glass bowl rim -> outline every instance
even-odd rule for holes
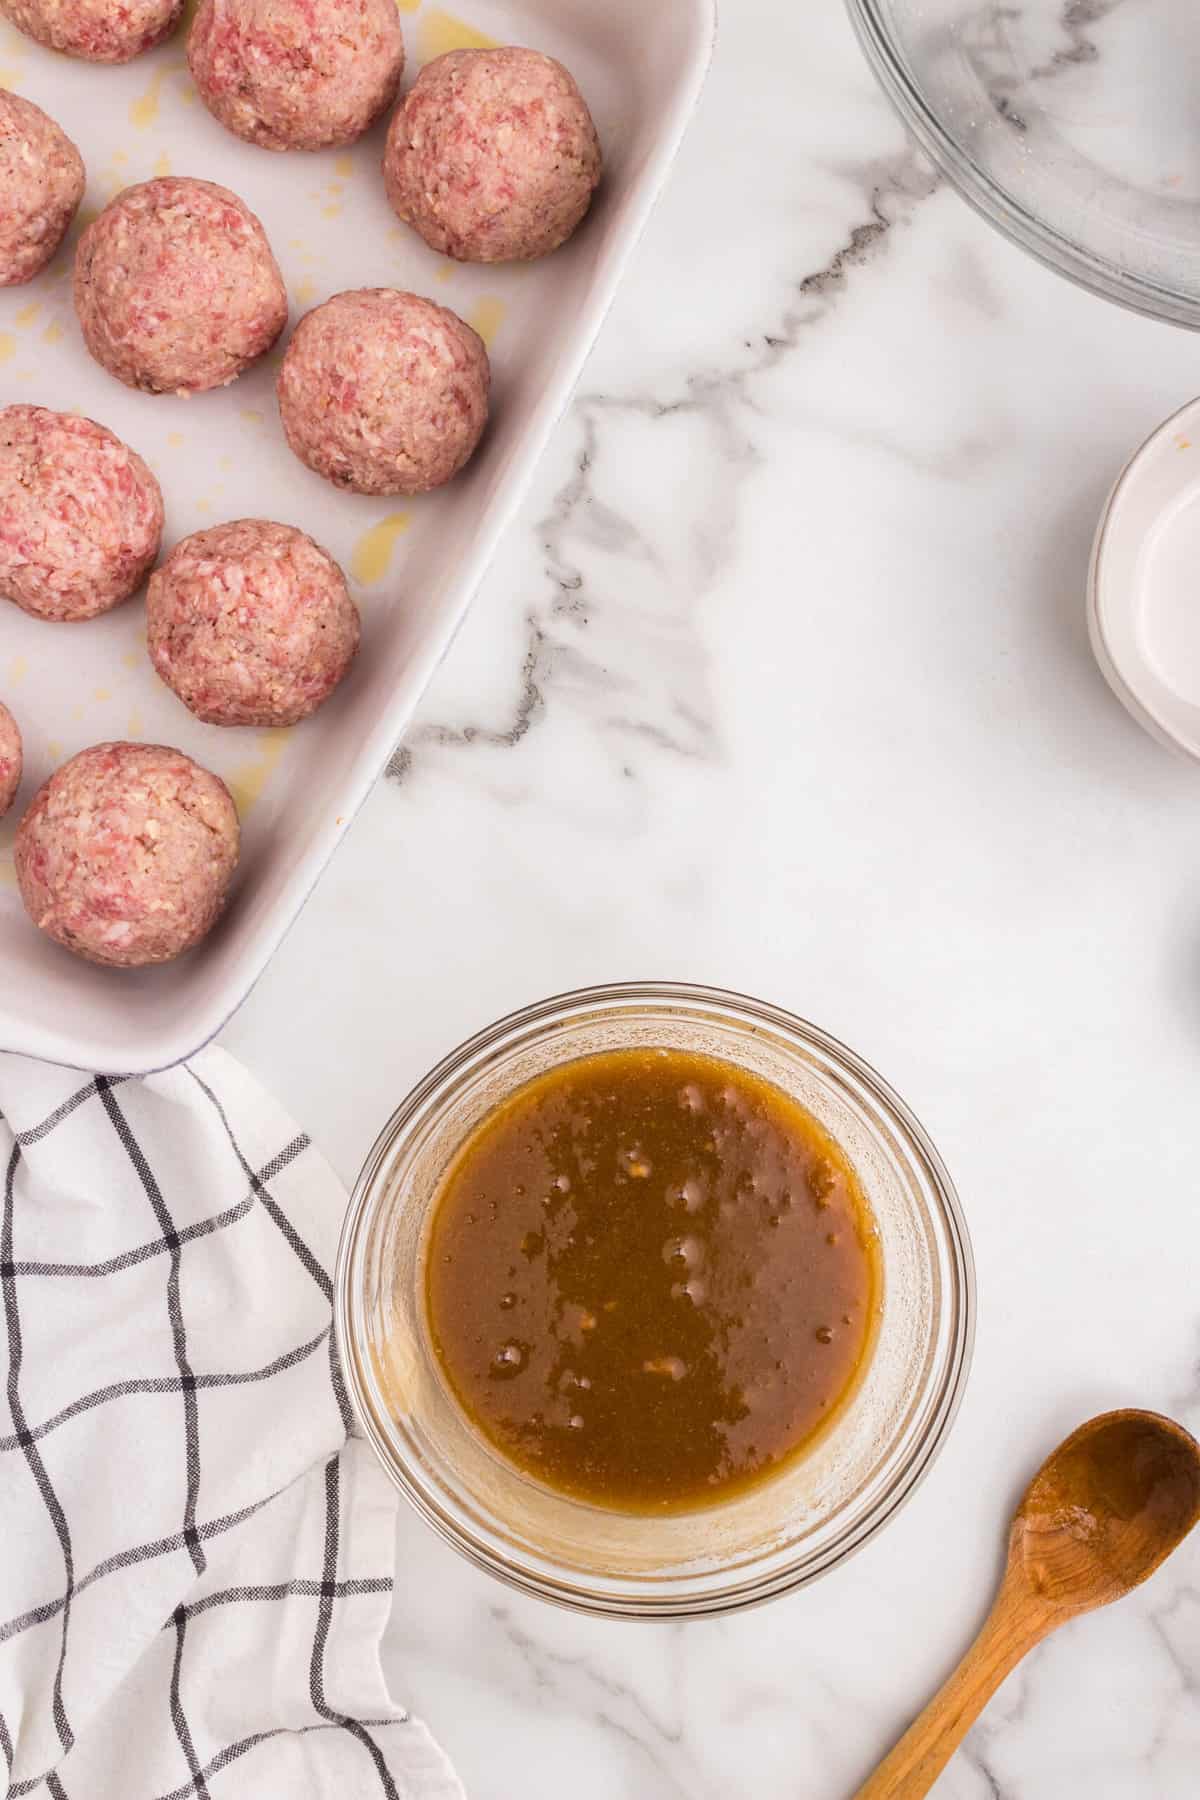
[[[1200,330],[1200,298],[1120,268],[1077,242],[1022,206],[973,159],[926,102],[916,75],[903,56],[886,20],[881,0],[845,0],[851,22],[878,83],[909,132],[962,199],[999,232],[1046,267],[1085,290],[1142,315],[1192,330]]]
[[[976,1329],[977,1281],[970,1235],[955,1186],[933,1142],[913,1112],[872,1065],[828,1032],[795,1014],[737,991],[678,981],[628,981],[566,991],[508,1013],[450,1050],[406,1095],[377,1136],[353,1188],[340,1237],[334,1279],[334,1325],[337,1353],[357,1424],[393,1484],[441,1538],[477,1568],[518,1591],[580,1613],[631,1620],[668,1620],[720,1616],[746,1609],[810,1584],[857,1552],[903,1509],[932,1467],[958,1415],[971,1367]],[[953,1311],[951,1345],[935,1383],[927,1423],[873,1505],[819,1553],[796,1559],[782,1570],[690,1597],[604,1593],[517,1566],[462,1528],[432,1500],[424,1485],[380,1433],[368,1401],[351,1323],[354,1298],[351,1287],[360,1237],[371,1223],[381,1174],[414,1118],[458,1075],[518,1033],[621,1003],[661,1009],[704,1007],[730,1023],[767,1026],[823,1054],[863,1084],[890,1122],[899,1126],[925,1167],[951,1273],[946,1304]]]

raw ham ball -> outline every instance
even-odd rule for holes
[[[208,933],[223,908],[239,855],[239,825],[235,805],[224,783],[176,749],[118,741],[88,748],[61,766],[39,790],[17,829],[14,858],[20,893],[32,921],[58,943],[91,962],[130,967],[167,961],[190,949]]]
[[[437,252],[465,261],[487,263],[542,257],[566,242],[586,214],[601,175],[602,153],[589,109],[569,71],[552,58],[530,49],[453,50],[427,65],[391,121],[385,153],[384,178],[392,208]]]
[[[490,368],[482,338],[453,312],[419,296],[392,289],[362,289],[337,295],[302,318],[285,355],[277,386],[282,423],[289,445],[302,461],[336,485],[369,495],[419,494],[444,484],[460,471],[475,450],[487,421]]]
[[[30,613],[49,620],[72,621],[88,619],[125,601],[137,591],[159,551],[163,524],[163,502],[158,483],[143,459],[106,428],[88,419],[27,404],[0,408],[0,594]]]
[[[0,12],[30,37],[55,50],[87,60],[105,63],[123,63],[163,41],[175,28],[183,10],[183,0],[109,0],[0,0]]]
[[[85,170],[79,151],[58,125],[32,102],[0,88],[0,286],[26,283],[48,263],[58,248],[76,212],[85,187]]]
[[[273,727],[293,725],[316,710],[344,677],[359,646],[360,618],[338,564],[305,533],[281,524],[250,518],[199,531],[178,544],[150,581],[147,604],[148,646],[157,673],[200,720],[220,725]]]
[[[0,817],[7,813],[13,804],[21,779],[23,762],[22,739],[15,720],[4,704],[0,701]]]
[[[228,384],[273,344],[288,319],[284,283],[260,221],[230,190],[209,181],[165,176],[124,189],[82,234],[75,265],[75,303],[87,349],[107,370],[128,385],[152,392],[195,393]]]
[[[344,145],[356,140],[395,101],[404,67],[405,53],[396,0],[201,0],[188,40],[188,61],[200,95],[216,119],[239,137],[273,150],[316,150]]]

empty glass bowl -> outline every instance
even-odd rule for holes
[[[361,1424],[389,1473],[436,1530],[482,1568],[522,1589],[580,1610],[625,1616],[678,1617],[731,1610],[803,1584],[840,1562],[891,1518],[927,1470],[956,1413],[969,1364],[974,1322],[974,1275],[966,1230],[950,1179],[921,1127],[876,1073],[832,1038],[775,1008],[716,990],[664,984],[603,987],[551,1000],[501,1021],[449,1056],[400,1106],[368,1158],[348,1211],[336,1277],[336,1321],[344,1370]],[[599,1051],[635,1046],[677,1048],[724,1058],[774,1082],[810,1109],[843,1145],[864,1184],[880,1233],[885,1292],[874,1355],[853,1399],[811,1452],[756,1488],[703,1511],[650,1517],[609,1511],[553,1491],[507,1463],[478,1433],[449,1392],[432,1350],[426,1316],[424,1266],[431,1208],[448,1164],[477,1122],[521,1085],[557,1064]]]
[[[920,143],[962,193],[987,219],[1051,267],[1112,300],[1174,323],[1200,327],[1200,20],[1190,0],[994,0],[848,0],[850,12],[879,81]]]

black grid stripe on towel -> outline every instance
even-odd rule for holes
[[[401,1800],[381,1739],[409,1722],[399,1708],[389,1717],[351,1718],[330,1701],[327,1656],[335,1609],[367,1595],[391,1595],[390,1573],[340,1579],[342,1439],[352,1422],[331,1324],[332,1274],[294,1220],[277,1185],[311,1150],[307,1136],[295,1133],[255,1167],[212,1083],[188,1069],[194,1091],[219,1122],[240,1191],[213,1195],[188,1218],[177,1204],[182,1184],[155,1171],[155,1154],[138,1121],[145,1084],[98,1076],[77,1087],[35,1124],[9,1131],[0,1238],[0,1281],[7,1346],[7,1422],[0,1416],[0,1479],[21,1459],[58,1547],[61,1577],[50,1594],[0,1623],[0,1699],[5,1646],[36,1631],[58,1634],[49,1700],[57,1749],[35,1772],[12,1779],[19,1754],[15,1724],[0,1707],[0,1748],[11,1798],[41,1792],[62,1800],[98,1800],[93,1787],[71,1788],[76,1738],[86,1739],[87,1720],[72,1718],[74,1614],[83,1597],[114,1577],[187,1553],[194,1576],[158,1630],[167,1644],[164,1731],[173,1734],[187,1779],[144,1793],[144,1800],[200,1800],[243,1791],[248,1775],[228,1775],[251,1752],[278,1739],[334,1732],[353,1742],[363,1765],[352,1791]],[[320,1485],[323,1533],[313,1567],[290,1572],[285,1580],[246,1581],[243,1563],[234,1583],[194,1592],[208,1569],[210,1547],[233,1541],[263,1509],[279,1504],[280,1492],[268,1492],[232,1510],[206,1510],[204,1404],[209,1394],[284,1380],[319,1354],[326,1365],[320,1388],[338,1428],[332,1450],[305,1478]],[[107,1555],[80,1563],[76,1519],[49,1453],[82,1419],[147,1397],[180,1397],[174,1452],[180,1461],[182,1503],[171,1529],[133,1542],[114,1542]],[[174,1364],[172,1373],[137,1371],[84,1389],[43,1417],[31,1400],[30,1328],[56,1282],[94,1282],[135,1272],[139,1279],[162,1262],[160,1321]],[[207,1368],[193,1352],[186,1293],[193,1260],[208,1254],[256,1213],[270,1221],[274,1237],[308,1279],[311,1329],[277,1354],[249,1367]],[[65,1128],[101,1130],[97,1114],[118,1141],[136,1180],[152,1230],[111,1255],[79,1261],[21,1255],[23,1164]],[[207,1679],[187,1680],[197,1631],[214,1631],[228,1612],[301,1606],[312,1611],[305,1680],[310,1718],[266,1725],[218,1745],[201,1741],[188,1705]],[[121,1800],[143,1800],[132,1788]]]

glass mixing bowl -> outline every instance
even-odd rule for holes
[[[441,1535],[483,1569],[526,1591],[581,1610],[618,1616],[667,1618],[723,1612],[768,1598],[824,1574],[886,1524],[926,1472],[956,1414],[971,1357],[975,1304],[973,1263],[964,1220],[949,1176],[918,1122],[872,1068],[820,1030],[773,1007],[733,994],[672,983],[597,988],[543,1002],[494,1025],[445,1059],[405,1100],[377,1140],[356,1186],[342,1236],[336,1279],[336,1323],[343,1365],[361,1426],[394,1480]],[[770,1080],[805,1105],[841,1143],[859,1173],[878,1225],[885,1280],[874,1356],[850,1403],[809,1453],[752,1490],[704,1510],[653,1518],[609,1511],[557,1493],[506,1463],[472,1426],[446,1385],[431,1347],[423,1298],[427,1229],[442,1176],[468,1133],[513,1090],[553,1066],[595,1052],[636,1046],[676,1048],[718,1056]]]
[[[848,0],[849,10],[877,77],[916,138],[968,201],[1006,234],[1060,273],[1125,306],[1192,328],[1200,326],[1200,22],[1194,0],[1029,0],[1017,7],[1008,0]]]

